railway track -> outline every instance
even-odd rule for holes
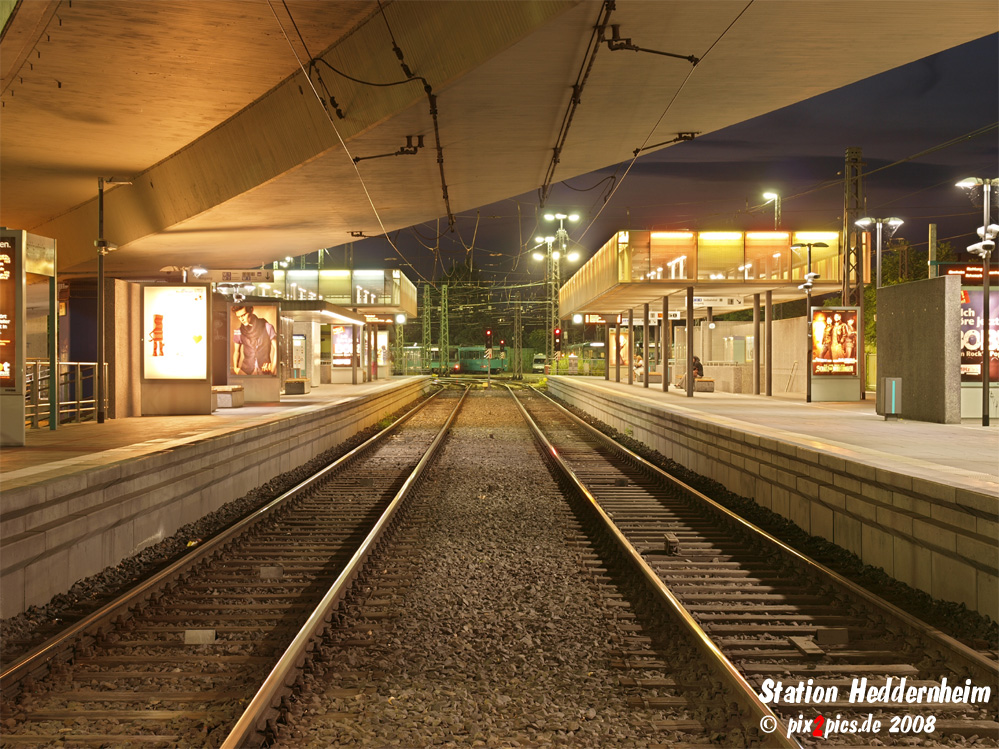
[[[3,699],[1,746],[192,746],[249,745],[259,736],[260,722],[241,717],[248,704],[267,719],[300,669],[307,650],[327,626],[368,557],[425,470],[464,401],[442,391],[362,445],[127,594],[4,669],[0,676]]]
[[[542,460],[535,459],[534,438],[513,398],[496,390],[474,395],[392,542],[377,555],[373,570],[351,597],[345,618],[322,640],[321,652],[270,738],[275,747],[484,745],[534,747],[555,745],[685,748],[751,745],[731,706],[737,699],[690,648],[676,623],[642,601],[644,591],[617,584],[629,578],[587,522],[571,508]],[[763,736],[762,746],[789,746]]]
[[[686,610],[701,632],[782,720],[775,732],[794,735],[804,744],[819,736],[834,742],[856,743],[858,736],[879,745],[944,738],[962,744],[973,737],[999,739],[996,690],[999,668],[990,653],[974,651],[865,591],[761,531],[608,438],[544,396],[535,393],[520,399],[550,442],[553,458],[565,461],[572,475],[614,523],[633,550]],[[989,695],[964,691],[968,687],[989,688]]]

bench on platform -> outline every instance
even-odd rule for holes
[[[649,383],[661,383],[663,375],[659,372],[648,372]],[[644,382],[644,375],[638,375],[638,382]]]
[[[285,381],[285,389],[284,391],[286,395],[301,394],[308,394],[311,390],[311,381],[306,378],[292,378]]]
[[[713,378],[700,378],[694,380],[694,392],[715,392],[715,382]]]
[[[244,406],[245,398],[243,385],[225,385],[223,386],[213,386],[212,391],[217,399],[217,404],[219,408],[235,408]]]

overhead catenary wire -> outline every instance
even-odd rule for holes
[[[597,18],[603,17],[594,26],[576,81],[573,85],[569,104],[563,117],[563,121],[543,183],[539,191],[539,202],[541,208],[545,205],[550,192],[556,169],[560,161],[561,153],[567,139],[569,130],[584,87],[591,71],[607,25],[614,7],[612,0],[604,0]]]
[[[685,76],[641,145],[636,151],[621,177],[607,197],[603,204],[584,229],[580,235],[580,240],[585,236],[623,183],[641,154],[643,148],[648,145],[654,134],[691,78],[698,66],[692,66]],[[729,32],[755,2],[755,0],[750,0],[698,59],[702,62]]]
[[[345,141],[334,120],[324,105],[323,110],[353,169],[384,236],[401,259],[410,264],[416,274],[426,282],[433,286],[435,285],[421,273],[397,247],[388,236],[388,231],[385,227],[379,212],[375,204]],[[268,0],[268,4],[282,33],[294,55],[299,66],[309,83],[310,89],[322,105],[322,98],[316,88],[300,56],[296,50],[273,6],[273,0]]]

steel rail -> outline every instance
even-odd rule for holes
[[[316,641],[328,626],[335,609],[347,594],[367,559],[426,469],[438,452],[469,392],[466,388],[454,409],[428,449],[366,537],[272,669],[219,749],[239,749],[261,745],[266,739],[265,734],[267,721],[278,715],[278,706],[301,674],[308,652],[313,649]]]
[[[783,747],[787,749],[801,749],[801,744],[787,735],[787,727],[760,698],[754,689],[679,601],[606,513],[597,500],[562,457],[511,390],[511,394],[548,460],[569,483],[571,487],[583,497],[592,513],[596,515],[626,559],[641,576],[650,590],[694,641],[695,646],[716,676],[733,691],[737,701],[750,715],[754,725],[768,723],[776,728],[773,732],[761,734],[760,747]]]
[[[393,423],[318,472],[200,544],[169,565],[17,659],[0,670],[0,690],[6,691],[26,675],[35,673],[72,646],[72,641],[144,600],[179,574],[220,551],[224,545],[252,525],[269,516],[287,502],[301,495],[326,477],[346,466],[362,454],[385,439],[424,408],[443,391],[439,390]]]
[[[910,628],[956,658],[968,668],[989,680],[999,679],[999,664],[943,632],[877,596],[873,593],[792,547],[635,453],[584,421],[547,395],[542,393],[545,398],[607,447],[623,455],[643,469],[666,481],[691,497],[709,506],[752,536],[760,538],[775,546],[782,554],[803,565],[846,593],[862,599],[879,610],[883,614]]]

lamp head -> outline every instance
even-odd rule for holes
[[[874,219],[869,217],[865,217],[855,221],[855,225],[862,228],[866,228],[870,226],[874,223]]]
[[[774,192],[769,191],[763,193],[763,197],[769,201],[777,200],[780,196]]]
[[[991,239],[986,239],[981,242],[973,244],[967,247],[968,251],[983,258],[991,253],[995,248],[995,241]]]
[[[905,222],[901,219],[896,217],[892,217],[885,220],[891,228],[895,229],[902,225]]]

